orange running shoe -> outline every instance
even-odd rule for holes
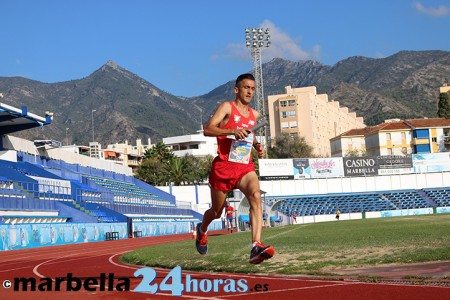
[[[252,249],[250,254],[250,258],[249,262],[252,264],[258,264],[265,260],[269,259],[274,256],[275,251],[273,246],[267,246],[259,242],[257,242],[257,243]]]
[[[200,228],[202,224],[203,223],[198,223],[196,227],[197,234],[196,241],[196,248],[199,253],[203,255],[204,254],[206,254],[208,249],[207,240],[207,235],[206,233],[202,234]]]

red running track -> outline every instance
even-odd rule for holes
[[[199,287],[197,292],[185,290],[181,296],[173,296],[170,291],[157,291],[156,294],[134,292],[135,287],[142,281],[142,277],[135,277],[134,272],[143,267],[123,264],[118,262],[118,257],[126,252],[147,246],[190,239],[190,234],[176,235],[67,245],[0,252],[0,299],[108,299],[239,299],[293,299],[304,300],[309,299],[320,300],[331,299],[335,300],[370,299],[402,299],[413,300],[418,299],[437,300],[450,299],[450,287],[405,285],[395,284],[367,283],[351,281],[339,281],[308,279],[296,276],[256,275],[221,273],[203,273],[182,271],[182,283],[185,284],[188,276],[191,283],[191,289],[198,283]],[[22,285],[18,291],[14,291],[14,278],[36,278],[36,290],[39,285],[47,291],[30,291],[31,286],[27,286],[28,291],[22,291]],[[73,279],[71,286],[77,288],[77,279],[83,284],[78,291],[67,291],[67,281],[59,282],[60,290],[55,291],[59,277],[67,277],[70,272]],[[248,290],[244,292],[224,291],[226,284],[228,289],[241,280],[245,280]],[[152,284],[161,282],[170,270],[154,269],[157,273],[157,278]],[[217,283],[218,291],[205,292],[209,283]],[[116,287],[124,289],[127,281],[130,283],[128,291],[116,291]],[[8,281],[13,285],[7,289]],[[105,274],[103,279],[101,273]]]

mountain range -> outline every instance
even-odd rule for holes
[[[175,96],[158,88],[149,82],[119,66],[111,60],[85,78],[57,83],[45,83],[20,77],[0,77],[0,91],[4,96],[2,102],[19,108],[24,105],[29,106],[27,110],[43,117],[45,110],[55,113],[52,125],[14,133],[13,135],[32,140],[37,139],[54,139],[71,144],[86,145],[94,139],[103,145],[127,141],[133,145],[138,137],[145,143],[149,137],[154,144],[164,137],[193,133],[200,129],[201,123],[205,123],[219,103],[234,99],[234,78],[203,95],[191,98]],[[450,52],[435,50],[431,51],[402,51],[386,58],[350,57],[331,66],[324,65],[315,61],[290,61],[278,58],[262,65],[265,96],[284,93],[284,86],[300,87],[316,86],[319,94],[327,93],[330,100],[335,100],[363,117],[367,125],[375,125],[389,118],[411,118],[436,117],[439,88],[445,83],[450,83]]]

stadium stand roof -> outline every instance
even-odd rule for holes
[[[51,124],[53,114],[47,111],[45,117],[41,117],[32,113],[28,112],[27,106],[23,106],[19,109],[3,103],[0,103],[0,135],[16,132],[42,126]]]

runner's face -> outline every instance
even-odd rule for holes
[[[249,79],[245,79],[241,81],[237,87],[235,87],[235,92],[238,98],[247,104],[251,101],[255,91],[255,81]]]

